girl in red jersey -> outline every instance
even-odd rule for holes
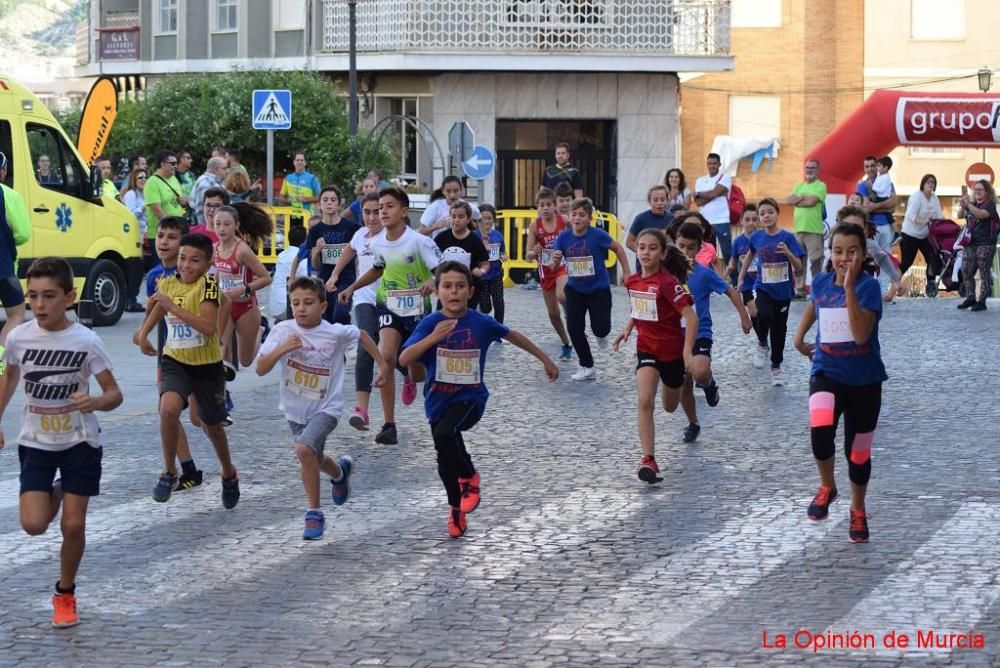
[[[554,242],[561,232],[567,228],[564,218],[556,211],[556,195],[551,189],[542,187],[536,196],[536,204],[539,215],[534,224],[529,227],[526,248],[526,260],[538,260],[538,272],[544,300],[550,322],[561,340],[562,350],[559,359],[564,361],[572,359],[572,349],[559,306],[565,304],[564,290],[568,279],[568,269],[564,263],[555,269],[546,267],[551,261]]]
[[[679,405],[686,367],[691,366],[698,327],[698,318],[693,307],[695,301],[685,287],[690,267],[687,257],[674,246],[668,246],[665,235],[660,230],[648,229],[640,232],[637,241],[637,258],[642,271],[631,275],[624,281],[631,303],[631,316],[624,329],[614,340],[612,347],[617,352],[621,343],[628,340],[633,328],[638,329],[636,374],[638,394],[638,429],[643,455],[638,472],[639,479],[651,484],[662,481],[654,455],[654,420],[653,409],[659,381],[663,381],[662,405],[665,411],[672,414]]]
[[[229,359],[228,349],[234,327],[237,335],[237,349],[240,365],[250,366],[255,359],[260,340],[262,323],[256,293],[273,282],[271,276],[249,243],[260,244],[264,236],[271,232],[271,219],[265,212],[252,204],[243,203],[236,206],[221,206],[215,213],[215,231],[220,241],[214,245],[214,264],[219,287],[231,305],[229,309],[220,309],[220,330],[222,337],[224,359]]]

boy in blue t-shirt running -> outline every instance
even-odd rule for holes
[[[425,412],[430,423],[437,456],[439,475],[445,487],[450,508],[448,523],[449,534],[455,538],[461,537],[467,529],[466,514],[474,511],[480,503],[480,477],[465,446],[462,433],[472,428],[482,417],[489,394],[483,381],[486,353],[491,343],[503,339],[530,353],[543,363],[547,376],[553,381],[559,377],[558,368],[552,360],[525,336],[498,322],[489,316],[467,308],[472,292],[472,275],[468,267],[456,261],[445,261],[435,271],[435,284],[442,309],[420,319],[399,357],[399,363],[428,378],[424,388]]]

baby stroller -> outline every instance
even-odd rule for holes
[[[928,239],[937,259],[937,264],[941,269],[938,276],[938,282],[943,285],[945,290],[952,291],[958,290],[961,294],[961,280],[953,278],[956,274],[955,265],[959,260],[962,248],[955,248],[956,243],[962,235],[963,228],[953,221],[946,219],[935,219],[930,221]],[[931,286],[929,282],[927,288],[929,297],[932,289],[936,295],[938,285]]]

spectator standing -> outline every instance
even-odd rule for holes
[[[673,168],[668,170],[664,178],[664,183],[667,188],[668,206],[680,205],[686,210],[690,209],[693,201],[692,193],[686,184],[686,179],[683,171],[677,168]]]
[[[702,215],[711,225],[721,253],[723,266],[728,266],[732,251],[731,227],[728,194],[732,186],[732,179],[721,169],[721,157],[714,152],[707,155],[706,166],[709,173],[697,179],[693,200],[697,204]]]
[[[147,212],[144,197],[144,192],[147,181],[147,170],[136,168],[130,175],[124,192],[121,197],[123,203],[135,217],[139,230],[140,239],[147,239]],[[138,303],[138,292],[142,285],[137,285],[134,293],[127,296],[126,312],[144,312],[144,307]],[[151,250],[155,254],[155,247]],[[152,246],[152,242],[148,245]]]
[[[926,293],[929,298],[937,295],[937,277],[940,270],[937,255],[932,249],[929,239],[929,224],[931,220],[944,218],[939,199],[935,193],[937,182],[934,174],[925,174],[921,180],[919,190],[911,195],[908,200],[900,237],[901,260],[899,270],[902,275],[911,267],[918,251],[921,253],[926,264]]]
[[[190,200],[193,187],[196,181],[196,177],[191,169],[193,162],[193,156],[189,150],[183,150],[178,153],[178,164],[175,174],[181,186],[182,194]]]
[[[794,231],[796,239],[807,255],[811,277],[814,278],[822,272],[824,257],[824,225],[823,212],[827,189],[825,183],[819,179],[820,163],[816,160],[807,160],[804,167],[804,181],[796,185],[791,195],[786,198],[786,203],[794,207]],[[806,297],[805,281],[806,277],[804,269],[795,276],[795,297],[801,299]]]
[[[892,212],[896,208],[898,201],[894,188],[890,189],[891,194],[884,200],[877,202],[871,201],[873,197],[878,198],[874,191],[875,182],[879,175],[876,156],[866,156],[863,165],[865,176],[858,184],[856,190],[867,200],[864,207],[872,222],[876,225],[877,231],[876,242],[886,251],[890,251],[894,235],[892,227]]]
[[[206,192],[213,188],[224,188],[224,178],[226,174],[227,166],[226,160],[222,157],[213,157],[208,160],[205,173],[198,177],[191,191],[191,205],[197,217],[197,225],[205,225],[205,214],[203,206]]]
[[[968,308],[972,311],[986,311],[986,299],[992,294],[992,266],[1000,225],[996,203],[996,196],[993,188],[989,181],[984,179],[976,182],[973,188],[971,197],[967,194],[963,195],[960,201],[966,218],[966,233],[970,240],[969,245],[963,251],[961,268],[963,285],[966,298],[957,308],[964,309]],[[975,278],[978,270],[981,283],[981,291],[977,300]]]
[[[296,152],[293,157],[294,172],[287,175],[282,184],[278,199],[279,203],[283,204],[312,213],[314,209],[313,204],[318,202],[321,186],[317,177],[306,170],[306,157],[304,152]]]
[[[542,177],[541,186],[554,191],[560,183],[566,182],[573,188],[575,198],[583,198],[583,181],[582,176],[578,169],[572,166],[569,161],[570,157],[569,144],[562,142],[555,145],[555,164],[547,166]]]
[[[101,156],[95,161],[95,165],[100,171],[102,180],[101,189],[101,194],[116,200],[119,200],[119,193],[111,177],[112,173],[112,167],[111,160],[105,156]]]
[[[17,247],[26,243],[31,239],[32,227],[27,208],[19,193],[4,184],[0,183],[0,300],[5,312],[6,320],[0,332],[0,355],[9,333],[25,320],[25,298],[18,277]],[[0,153],[0,181],[6,180],[8,165],[6,154]],[[1,366],[0,374],[4,373]]]
[[[170,216],[184,217],[188,201],[181,191],[181,186],[176,176],[176,169],[178,162],[176,154],[168,150],[160,150],[154,158],[155,173],[148,178],[143,192],[147,211],[147,229],[146,238],[150,240],[148,252],[152,253],[152,241],[156,236],[158,222],[165,217]]]

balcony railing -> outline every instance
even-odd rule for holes
[[[480,53],[541,52],[625,53],[639,55],[704,56],[729,55],[730,0],[360,0],[357,4],[357,47],[359,52],[436,52],[447,51]],[[348,51],[348,0],[322,0],[323,52],[340,53]]]

